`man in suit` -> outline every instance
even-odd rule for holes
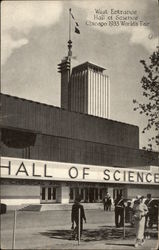
[[[80,204],[81,198],[80,196],[77,196],[72,207],[71,218],[72,224],[72,228],[74,228],[73,234],[73,238],[76,239],[78,239],[79,231],[79,210],[80,212],[80,237],[81,237],[83,229],[83,220],[84,220],[86,224],[86,220],[85,213],[83,205]],[[75,224],[75,229],[74,226],[74,222]]]
[[[116,227],[122,227],[124,224],[124,201],[122,195],[118,195],[115,201],[115,223]],[[119,220],[120,218],[120,222]]]

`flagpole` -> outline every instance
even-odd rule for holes
[[[71,40],[71,7],[69,10],[69,40]]]
[[[68,54],[69,68],[69,83],[68,81],[69,94],[71,91],[71,81],[70,83],[71,79],[71,64],[72,50],[71,51],[72,47],[71,34],[71,7],[69,10],[69,34],[68,49]],[[70,96],[68,96],[68,104],[70,110]]]
[[[68,49],[68,58],[70,63],[71,65],[71,63],[72,49],[71,51],[72,47],[71,34],[71,7],[69,10],[69,34]]]

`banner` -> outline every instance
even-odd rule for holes
[[[58,162],[44,161],[23,159],[6,157],[1,157],[1,177],[4,178],[27,179],[48,180],[71,181],[88,182],[109,183],[142,184],[159,185],[159,167],[150,167],[150,170],[135,169],[111,167],[105,166],[99,166],[78,164],[70,163]]]

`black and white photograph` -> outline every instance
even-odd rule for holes
[[[88,250],[130,250],[134,249],[147,250],[159,250],[159,84],[159,0],[153,0],[37,0],[3,0],[1,4],[1,89],[0,98],[1,102],[0,125],[1,144],[0,171],[0,250],[7,250],[57,250],[67,249]]]

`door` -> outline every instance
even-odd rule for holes
[[[123,188],[114,188],[113,191],[113,199],[115,200],[116,199],[118,195],[122,195],[123,197],[123,190],[124,192]]]
[[[56,187],[50,187],[42,186],[41,189],[41,203],[55,203],[56,201]]]
[[[94,200],[94,188],[89,188],[89,201],[91,204]]]

